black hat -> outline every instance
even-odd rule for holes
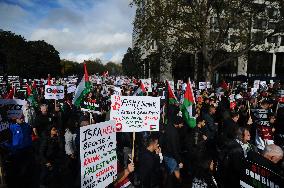
[[[174,120],[174,124],[177,125],[183,123],[183,118],[180,116],[176,116],[176,118]]]

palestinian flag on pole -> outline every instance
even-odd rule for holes
[[[140,84],[138,88],[134,93],[133,96],[143,96],[146,92],[145,86],[144,86],[143,82],[140,81]]]
[[[34,85],[32,90],[28,84],[26,84],[27,88],[26,89],[27,100],[30,102],[31,106],[36,107],[38,107],[37,99],[36,101],[37,95],[36,88],[34,88]]]
[[[74,98],[73,99],[72,104],[73,104],[78,107],[79,107],[81,102],[86,95],[91,91],[91,81],[90,83],[89,78],[86,65],[84,62],[84,76],[79,84],[76,89]]]
[[[168,81],[166,81],[168,90],[168,101],[170,105],[173,104],[177,104],[178,102],[176,97],[173,91],[173,90],[170,85]]]
[[[183,118],[186,123],[190,128],[194,128],[196,125],[196,118],[194,116],[196,115],[193,113],[193,109],[194,107],[195,101],[191,84],[190,80],[189,79],[187,86],[184,96],[184,100],[182,105],[181,108]]]

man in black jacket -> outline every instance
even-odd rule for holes
[[[158,139],[159,138],[154,135],[150,135],[146,142],[146,146],[139,155],[139,161],[140,163],[139,168],[139,172],[141,183],[141,187],[144,188],[154,188],[159,187],[160,182],[161,178],[158,176],[162,173],[160,173],[160,163],[162,158],[161,151],[161,150],[158,143]]]
[[[170,173],[171,174],[175,173],[174,174],[177,179],[180,180],[180,173],[179,169],[184,167],[181,158],[180,140],[179,139],[178,129],[183,127],[183,119],[179,116],[177,116],[174,120],[174,124],[168,124],[166,128],[165,133],[163,140],[163,148],[164,159],[167,167]]]

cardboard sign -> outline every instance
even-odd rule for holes
[[[23,113],[23,111],[27,103],[27,101],[19,99],[0,99],[0,107],[5,107],[3,108],[7,109],[7,114],[8,118],[14,118],[21,117]]]
[[[45,85],[45,99],[56,99],[56,100],[60,99],[64,99],[64,86],[53,86]]]
[[[115,121],[108,121],[101,123],[80,127],[80,144],[81,178],[81,188],[96,187],[106,187],[116,179],[117,175],[117,165],[116,142],[116,134]]]
[[[147,78],[149,79],[140,79],[140,81],[144,84],[145,88],[148,92],[152,92],[151,78]]]
[[[284,178],[275,172],[262,166],[262,165],[247,160],[244,161],[244,166],[241,170],[240,187],[243,188],[265,187],[281,188],[284,184]]]
[[[159,131],[160,109],[160,97],[136,96],[117,96],[111,95],[111,106],[110,119],[116,120],[116,125],[117,131],[124,132],[131,132],[154,131]]]
[[[206,89],[207,87],[207,86],[206,82],[199,82],[199,89],[202,90]]]

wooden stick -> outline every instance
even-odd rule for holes
[[[131,155],[132,159],[132,163],[134,163],[134,153],[135,149],[134,151],[135,147],[135,132],[133,132],[133,140],[132,153],[132,157]]]
[[[250,102],[249,100],[248,102],[248,109],[249,117],[251,117]]]
[[[89,112],[90,118],[90,126],[92,123],[92,114],[93,113]]]
[[[54,106],[55,104],[55,113],[56,111],[56,99],[54,99],[55,101]]]

